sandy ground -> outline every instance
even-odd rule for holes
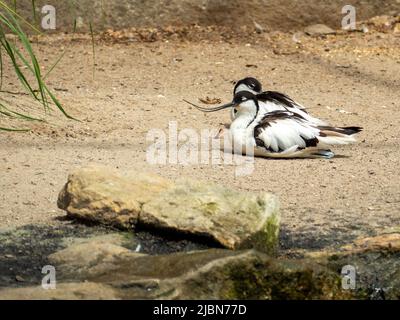
[[[400,37],[388,34],[369,34],[353,33],[320,39],[305,37],[296,45],[291,36],[283,34],[261,35],[248,42],[244,40],[184,42],[180,41],[136,42],[127,44],[104,42],[96,43],[96,67],[94,80],[92,74],[92,50],[90,40],[70,41],[60,36],[50,38],[34,45],[41,61],[47,68],[66,47],[68,52],[48,80],[69,113],[82,121],[68,121],[56,112],[46,117],[51,124],[12,123],[0,117],[1,126],[12,125],[32,127],[31,133],[0,133],[0,229],[32,224],[57,227],[66,222],[61,219],[66,214],[56,207],[57,196],[69,173],[76,167],[94,162],[126,170],[131,169],[150,170],[172,179],[184,176],[216,182],[239,190],[255,192],[271,191],[280,197],[282,211],[282,247],[287,248],[313,248],[336,244],[361,235],[366,235],[400,223],[400,149],[399,109]],[[256,159],[253,175],[235,178],[235,165],[151,165],[146,162],[146,150],[151,143],[145,141],[149,129],[161,129],[167,132],[169,121],[177,121],[179,129],[190,128],[198,130],[217,127],[220,123],[229,121],[229,112],[203,114],[183,103],[182,98],[197,102],[199,98],[210,97],[230,101],[233,81],[251,75],[260,78],[266,89],[282,91],[309,107],[312,114],[338,126],[356,125],[364,127],[357,144],[333,149],[340,157],[329,160],[278,160]],[[35,105],[19,88],[14,77],[7,71],[2,88],[14,93],[0,93],[2,101],[16,103],[24,110]]]

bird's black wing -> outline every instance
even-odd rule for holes
[[[305,112],[307,113],[307,112],[304,107],[297,103],[292,99],[288,96],[282,93],[274,91],[266,91],[257,95],[257,99],[264,102],[271,102],[279,104],[283,106],[286,110],[290,111],[290,109],[300,109]]]

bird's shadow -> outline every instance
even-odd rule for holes
[[[346,159],[351,158],[351,156],[345,155],[336,155],[331,159],[334,159],[336,158],[343,159],[341,158]]]
[[[286,158],[274,158],[270,157],[254,156],[250,156],[245,154],[241,154],[242,158],[243,157],[251,157],[265,160],[270,161],[280,161],[284,160],[284,161],[303,160],[326,160],[343,159],[347,159],[351,158],[351,156],[345,155],[336,155],[335,153],[335,156],[331,158],[322,158],[324,157],[316,158],[304,158],[300,157]],[[233,153],[227,152],[223,152],[223,153],[230,154],[235,154]],[[239,155],[240,155],[240,154],[236,154]]]

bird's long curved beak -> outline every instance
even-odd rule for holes
[[[232,102],[224,105],[213,108],[204,108],[196,105],[186,100],[182,100],[185,102],[193,106],[199,110],[203,112],[213,112],[229,108],[233,107],[237,104],[233,102]]]

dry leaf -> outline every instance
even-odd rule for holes
[[[199,101],[205,104],[210,104],[208,105],[215,104],[219,104],[221,103],[221,99],[219,98],[209,98],[208,95],[205,99],[201,98],[199,98]]]

